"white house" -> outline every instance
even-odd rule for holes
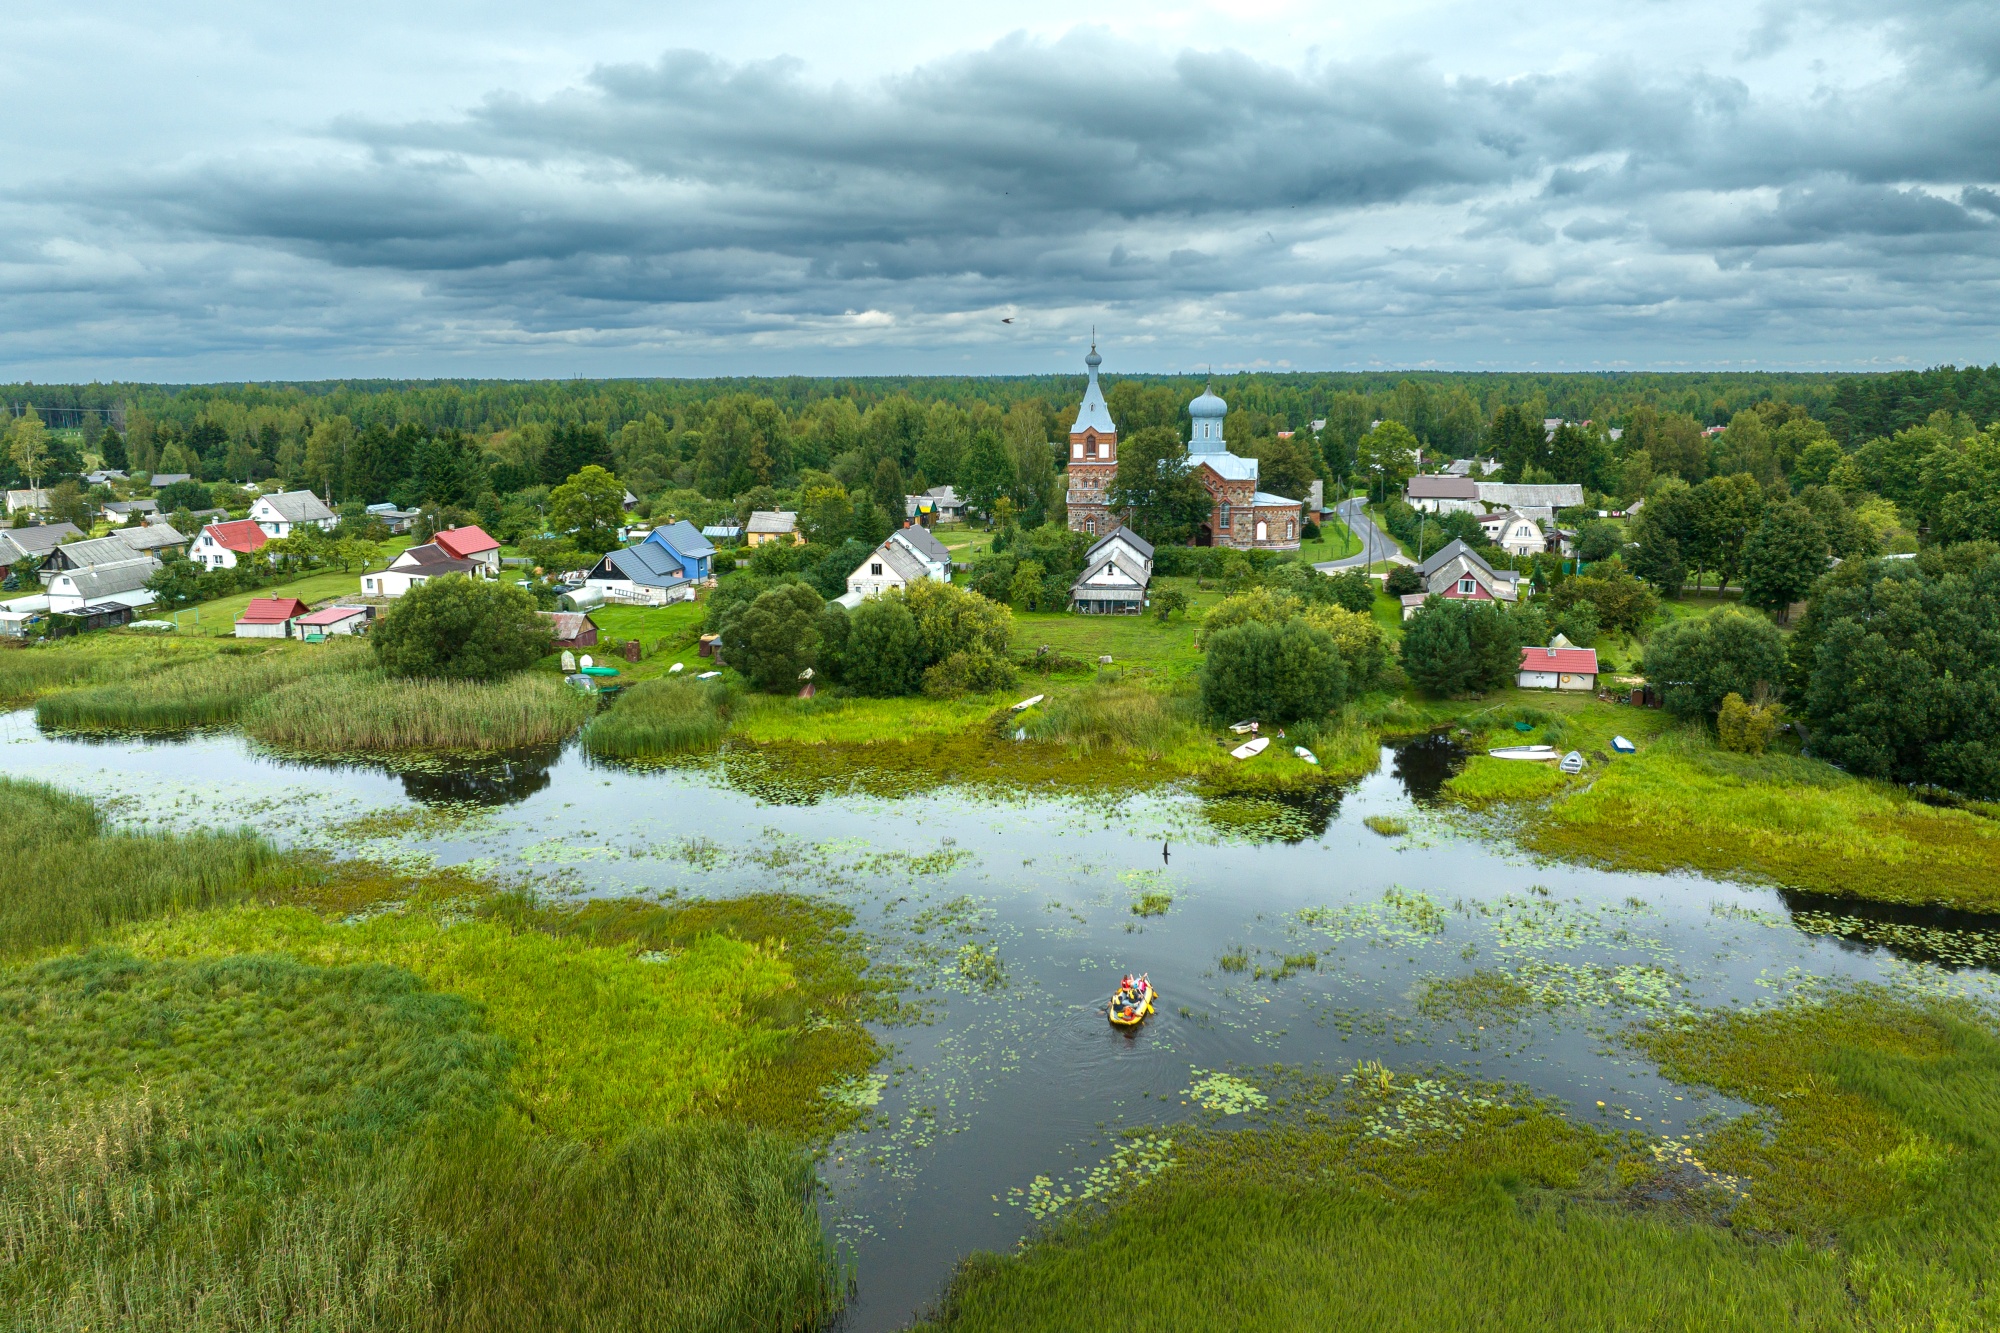
[[[1423,591],[1401,597],[1403,620],[1411,619],[1430,596],[1458,600],[1487,600],[1512,603],[1519,600],[1519,571],[1497,571],[1464,542],[1455,539],[1425,561],[1417,570],[1424,581]]]
[[[604,601],[638,605],[659,606],[696,599],[697,580],[690,577],[682,559],[660,542],[650,538],[633,546],[608,552],[587,573],[583,588],[597,591]]]
[[[299,527],[310,525],[329,531],[337,525],[337,516],[310,491],[294,491],[259,497],[252,503],[249,515],[269,537],[282,538],[289,536]]]
[[[899,543],[926,565],[931,577],[939,581],[949,581],[952,565],[950,552],[926,527],[911,525],[893,532],[889,540]]]
[[[334,606],[297,617],[292,624],[296,636],[304,639],[362,634],[367,628],[371,615],[369,607]]]
[[[946,582],[946,576],[935,572],[934,567],[918,557],[910,546],[898,541],[892,536],[866,558],[849,577],[847,584],[849,595],[864,598],[878,596],[893,588],[901,588],[928,579]]]
[[[1522,648],[1517,684],[1522,688],[1588,691],[1595,689],[1598,672],[1598,664],[1594,648],[1574,648],[1558,635],[1557,646],[1526,646]]]
[[[475,562],[451,556],[434,544],[425,544],[404,550],[383,571],[363,575],[361,582],[364,595],[394,598],[401,596],[411,588],[448,574],[463,574],[473,577],[483,577],[484,567]]]
[[[1406,486],[1405,501],[1419,511],[1437,513],[1460,512],[1476,512],[1478,507],[1478,484],[1467,476],[1444,474],[1426,474],[1411,477]]]
[[[255,555],[270,539],[254,520],[245,519],[207,525],[197,538],[190,553],[190,559],[208,569],[236,568],[239,557]]]
[[[123,526],[136,516],[149,521],[160,512],[157,502],[149,499],[139,500],[115,500],[105,502],[101,508],[101,515],[106,522],[115,526]]]
[[[1072,609],[1085,614],[1142,614],[1153,568],[1154,547],[1123,525],[1096,542],[1086,551],[1084,571],[1071,588]]]
[[[434,536],[433,542],[453,558],[471,561],[482,566],[490,577],[498,574],[501,563],[501,544],[476,525],[442,530]]]
[[[1546,537],[1537,520],[1517,511],[1509,511],[1482,516],[1480,522],[1488,537],[1493,543],[1513,555],[1522,556],[1542,553],[1546,548]]]
[[[1584,498],[1582,484],[1514,484],[1480,481],[1475,483],[1479,501],[1489,510],[1516,510],[1532,518],[1552,521],[1559,510],[1581,506]]]
[[[152,604],[155,596],[144,586],[161,567],[161,562],[148,556],[119,562],[61,571],[52,576],[47,591],[50,612],[75,614],[90,606],[115,605],[134,607]]]
[[[11,489],[6,492],[6,510],[10,514],[23,510],[38,511],[47,509],[50,503],[48,491],[44,489],[34,488],[32,489]]]

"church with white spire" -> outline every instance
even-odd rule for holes
[[[1207,388],[1188,405],[1193,424],[1186,455],[1193,472],[1212,497],[1209,519],[1199,527],[1191,544],[1246,549],[1299,550],[1303,502],[1258,490],[1258,459],[1239,457],[1228,450],[1222,430],[1228,404]],[[1080,410],[1071,430],[1067,501],[1069,529],[1093,536],[1108,535],[1123,523],[1107,502],[1116,469],[1117,433],[1097,378],[1101,359],[1093,343],[1086,360],[1088,381]]]

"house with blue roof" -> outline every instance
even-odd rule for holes
[[[653,530],[641,545],[658,547],[676,561],[685,577],[696,584],[711,584],[713,579],[712,560],[717,548],[687,520],[677,520]]]

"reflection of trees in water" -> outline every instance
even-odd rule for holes
[[[1936,906],[1876,902],[1780,888],[1793,925],[1807,934],[1832,939],[1844,948],[1863,953],[1882,948],[1899,958],[1957,969],[1976,967],[2000,970],[2000,915],[1974,913]]]
[[[1460,770],[1466,754],[1446,733],[1434,733],[1396,747],[1393,774],[1404,786],[1411,799],[1421,803],[1429,803],[1437,799],[1445,782]]]
[[[1317,782],[1308,787],[1285,790],[1274,798],[1303,819],[1303,831],[1287,826],[1278,840],[1288,845],[1323,836],[1338,813],[1346,788],[1333,782]]]
[[[464,803],[497,806],[519,802],[551,785],[551,770],[560,750],[537,756],[520,755],[496,760],[482,760],[464,767],[448,770],[405,771],[399,774],[408,797],[424,804]]]

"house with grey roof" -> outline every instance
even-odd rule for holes
[[[168,522],[131,524],[114,534],[115,538],[137,552],[157,556],[167,550],[181,551],[186,547],[190,539],[179,532]]]
[[[1446,474],[1424,474],[1411,477],[1406,485],[1405,500],[1414,509],[1430,513],[1476,512],[1478,508],[1478,485],[1469,476]]]
[[[1481,481],[1476,483],[1479,501],[1489,510],[1516,510],[1531,518],[1552,521],[1559,510],[1581,506],[1583,502],[1583,487],[1578,483],[1555,484],[1512,484]]]
[[[0,528],[0,577],[5,577],[16,563],[24,561],[38,561],[46,557],[62,542],[85,535],[75,525],[65,522],[19,528]]]
[[[1142,614],[1153,568],[1154,547],[1123,525],[1088,548],[1084,571],[1071,587],[1071,608],[1084,614]]]
[[[392,598],[400,596],[432,579],[454,574],[477,578],[487,576],[487,568],[479,562],[454,556],[433,542],[409,548],[399,554],[387,568],[372,574],[364,573],[361,582],[363,595]]]
[[[608,602],[654,606],[695,600],[697,581],[689,576],[685,561],[675,549],[649,541],[607,553],[586,573],[584,588],[598,590]]]
[[[62,543],[47,553],[40,570],[40,579],[46,586],[57,573],[125,563],[150,554],[135,549],[120,533],[105,537]]]
[[[261,527],[269,537],[280,538],[292,535],[298,528],[310,525],[329,532],[337,523],[337,516],[312,492],[303,490],[258,497],[252,502],[249,517]]]
[[[1496,570],[1472,548],[1455,538],[1417,568],[1424,583],[1423,591],[1401,597],[1403,619],[1408,620],[1433,596],[1454,600],[1483,600],[1513,604],[1519,600],[1519,571]]]
[[[157,489],[170,485],[191,480],[191,474],[185,473],[154,473],[149,476],[148,483],[152,488]]]
[[[114,525],[123,525],[138,517],[149,520],[160,511],[156,500],[144,499],[140,500],[114,500],[105,502],[101,508],[102,518]]]
[[[850,606],[863,599],[874,597],[895,588],[902,588],[927,579],[943,582],[948,580],[948,569],[942,573],[923,559],[910,546],[892,537],[886,540],[860,564],[847,580],[848,594],[839,601]]]
[[[10,514],[26,510],[32,512],[44,510],[50,505],[49,493],[46,489],[36,488],[25,488],[21,489],[9,489],[6,493],[6,511]]]
[[[932,569],[932,576],[943,581],[949,581],[953,562],[949,550],[927,528],[912,524],[891,534],[890,540],[900,543]]]
[[[88,608],[111,605],[129,607],[151,605],[155,596],[144,586],[161,567],[160,561],[148,557],[130,558],[123,562],[97,565],[58,572],[48,582],[49,609],[52,613],[77,614]]]

